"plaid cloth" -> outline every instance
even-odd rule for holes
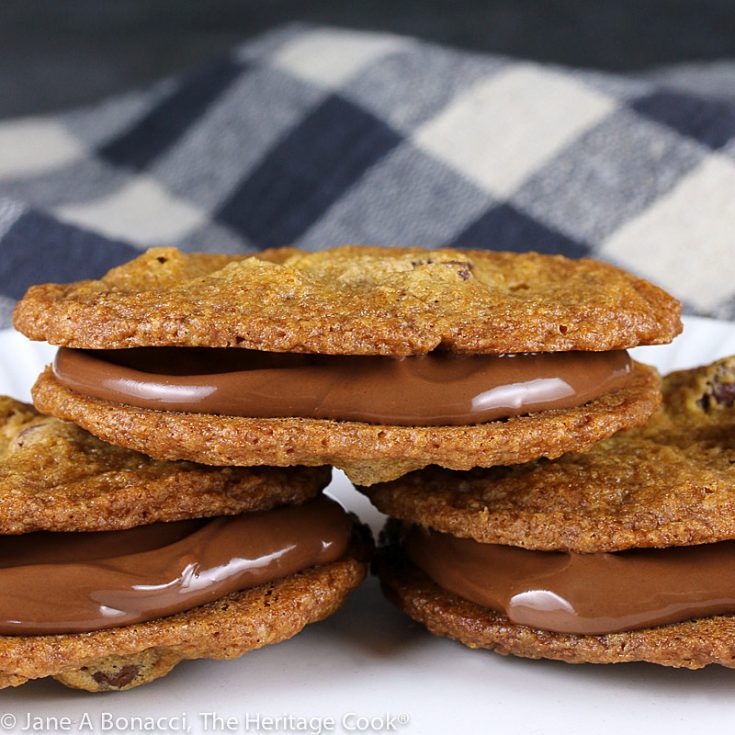
[[[631,79],[449,50],[407,38],[290,25],[244,45],[216,63],[139,92],[113,98],[94,107],[51,116],[0,123],[0,324],[8,325],[13,304],[30,283],[94,277],[152,245],[175,244],[188,250],[243,251],[288,244],[316,249],[347,242],[455,246],[550,252],[607,259],[662,285],[684,301],[688,312],[733,318],[735,308],[735,101],[675,91],[651,80]]]

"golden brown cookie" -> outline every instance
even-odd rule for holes
[[[263,510],[284,504],[300,503],[318,495],[331,478],[329,467],[279,469],[275,468],[212,468],[185,462],[158,462],[138,453],[107,444],[72,424],[41,415],[32,407],[6,397],[0,397],[0,534],[19,534],[37,530],[68,531],[118,530],[149,523]]]
[[[620,433],[583,453],[568,454],[552,462],[541,460],[518,466],[458,473],[431,468],[365,491],[375,505],[387,515],[481,542],[511,545],[540,550],[569,550],[579,552],[615,551],[630,548],[683,546],[735,538],[735,356],[699,368],[670,374],[663,381],[663,406],[647,425]]]
[[[402,610],[436,634],[450,637],[468,646],[531,658],[546,658],[575,663],[611,663],[641,661],[676,667],[699,668],[714,663],[735,668],[735,615],[693,616],[690,620],[604,634],[562,633],[512,622],[505,614],[462,598],[439,585],[410,560],[401,544],[400,521],[419,523],[443,532],[489,544],[501,544],[545,551],[598,552],[653,547],[667,548],[735,539],[735,506],[731,499],[735,483],[735,358],[728,358],[704,367],[672,374],[664,379],[662,408],[646,426],[621,433],[584,453],[566,455],[555,462],[539,461],[516,467],[455,474],[433,468],[366,491],[378,508],[397,519],[386,525],[386,544],[375,566],[386,595]],[[679,605],[692,601],[679,589],[656,588],[657,581],[651,578],[640,603],[655,606],[658,594],[676,594]],[[591,613],[583,597],[591,580],[570,579],[580,593],[581,607],[615,630],[609,616],[616,615],[603,606]],[[534,571],[518,571],[519,586],[510,593],[520,598],[536,588],[525,586]],[[537,607],[539,626],[551,608]],[[694,572],[695,588],[700,592],[697,568]],[[458,574],[472,574],[460,565]],[[616,597],[627,592],[615,586]],[[719,579],[717,568],[710,571]]]
[[[16,307],[14,326],[31,338],[76,348],[109,349],[143,346],[189,346],[236,347],[285,352],[405,356],[440,349],[473,353],[513,353],[538,351],[611,350],[668,342],[681,331],[679,303],[661,289],[605,263],[529,253],[345,246],[309,254],[285,247],[252,255],[186,255],[175,249],[155,249],[93,281],[33,286]]]
[[[326,618],[341,606],[350,592],[364,580],[369,542],[365,530],[361,528],[350,551],[341,560],[325,565],[311,568],[276,581],[226,596],[209,604],[175,615],[135,625],[80,634],[19,636],[0,636],[0,688],[20,685],[31,679],[52,676],[67,686],[93,691],[125,690],[147,683],[165,675],[182,660],[202,658],[221,659],[236,658],[249,651],[290,638],[310,623]]]
[[[678,668],[698,669],[713,663],[735,668],[735,616],[727,615],[702,618],[669,625],[603,635],[581,635],[550,632],[512,623],[504,615],[463,599],[441,588],[411,563],[394,554],[376,564],[383,589],[387,597],[412,618],[436,635],[449,637],[473,648],[489,649],[503,655],[513,655],[535,659],[551,659],[572,663],[618,663],[642,661]]]
[[[43,412],[74,422],[107,442],[143,452],[158,459],[184,459],[212,465],[334,465],[344,470],[355,484],[366,485],[389,480],[432,463],[457,470],[523,462],[542,456],[555,457],[573,449],[584,449],[624,428],[643,424],[654,411],[660,401],[658,376],[654,369],[637,363],[630,384],[576,408],[551,410],[477,425],[408,427],[313,419],[258,419],[143,409],[83,396],[63,386],[48,368],[39,378],[33,390],[34,403]]]

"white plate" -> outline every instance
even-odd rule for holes
[[[115,718],[122,718],[105,732],[147,732],[168,732],[183,724],[191,733],[356,732],[366,722],[357,718],[376,718],[368,732],[434,733],[459,732],[550,734],[690,733],[718,731],[735,712],[735,672],[715,666],[695,672],[638,664],[607,666],[579,666],[502,657],[431,636],[384,601],[373,579],[354,594],[345,608],[325,622],[311,626],[293,640],[226,662],[197,661],[181,663],[170,675],[150,685],[124,693],[89,695],[65,689],[52,681],[35,681],[18,689],[0,691],[0,732],[20,732],[28,714],[42,718],[71,718],[67,728],[47,723],[45,732],[99,732]],[[669,346],[636,349],[635,356],[665,371],[698,365],[735,352],[735,324],[688,317],[684,334]],[[0,392],[26,400],[31,383],[54,351],[46,345],[32,345],[15,332],[0,332]],[[338,472],[329,491],[377,528],[381,518]],[[301,718],[319,718],[308,728]],[[265,718],[291,717],[276,724]],[[157,724],[146,718],[163,718]]]

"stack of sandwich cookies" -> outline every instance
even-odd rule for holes
[[[475,251],[346,247],[309,254],[285,247],[251,256],[187,255],[173,249],[154,249],[96,281],[32,287],[17,307],[14,324],[29,337],[61,346],[53,365],[40,376],[32,392],[37,409],[56,418],[42,418],[13,403],[6,433],[18,457],[8,464],[7,525],[0,533],[24,535],[0,539],[0,572],[0,587],[12,590],[19,574],[44,567],[62,535],[65,552],[55,558],[57,608],[20,604],[11,596],[0,605],[0,641],[9,685],[48,674],[87,689],[128,688],[160,676],[183,658],[228,657],[285,638],[336,609],[364,575],[366,538],[338,505],[318,496],[327,479],[324,465],[335,464],[363,487],[392,480],[433,464],[455,471],[514,464],[585,449],[623,429],[643,425],[661,403],[657,373],[629,359],[627,348],[670,341],[680,331],[679,304],[663,291],[612,266],[551,256]],[[31,470],[26,443],[37,442],[42,471]],[[105,595],[89,588],[89,578],[104,582]],[[141,587],[177,593],[138,595]],[[30,584],[31,599],[42,599],[40,587]],[[411,478],[452,471],[429,469]],[[273,564],[240,563],[275,558]]]
[[[713,662],[735,668],[735,360],[735,356],[698,369],[673,373],[664,379],[663,406],[646,426],[620,433],[583,454],[569,454],[553,462],[541,460],[518,466],[458,473],[433,468],[363,490],[380,510],[393,517],[386,530],[387,544],[376,565],[385,593],[403,610],[436,634],[451,637],[469,646],[532,658],[550,658],[572,663],[645,661],[675,667],[699,668]]]
[[[97,691],[129,689],[163,676],[183,659],[234,658],[250,650],[287,639],[309,624],[333,614],[365,576],[370,542],[364,530],[339,505],[321,494],[330,474],[328,468],[212,468],[185,462],[160,462],[131,451],[108,445],[76,426],[38,414],[32,407],[2,396],[0,406],[0,687],[23,685],[27,680],[51,676],[71,687]]]
[[[32,287],[16,309],[15,324],[27,336],[61,346],[55,364],[40,377],[32,395],[39,410],[77,424],[106,441],[165,460],[187,460],[221,466],[336,464],[356,483],[368,486],[434,464],[456,470],[518,463],[582,450],[622,429],[643,424],[658,406],[659,390],[656,372],[629,359],[626,350],[637,345],[668,342],[680,331],[679,304],[665,292],[610,265],[531,253],[345,247],[307,254],[286,247],[249,256],[187,255],[173,249],[154,249],[96,281]]]

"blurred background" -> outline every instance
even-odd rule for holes
[[[735,319],[735,0],[309,0],[1,0],[0,5],[0,297],[0,328],[9,326],[14,303],[31,283],[96,277],[148,247],[176,245],[186,250],[244,252],[289,244],[312,250],[347,242],[545,252],[606,260],[660,284],[680,298],[689,314]]]
[[[651,77],[673,86],[735,99],[735,65],[726,60],[735,58],[735,3],[731,0],[522,0],[354,0],[342,3],[331,0],[66,0],[3,0],[0,6],[0,41],[3,62],[0,66],[0,118],[48,112],[100,99],[104,95],[133,88],[215,57],[236,44],[283,23],[299,21],[360,29],[393,31],[461,48]]]

